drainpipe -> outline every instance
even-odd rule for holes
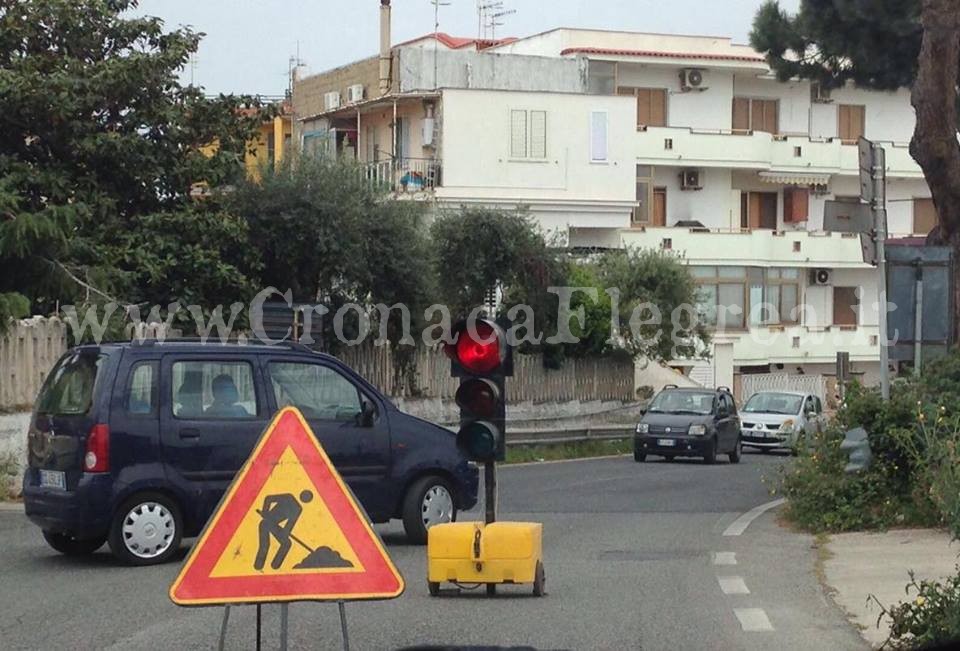
[[[380,15],[380,44],[379,67],[379,88],[381,96],[389,93],[391,85],[391,0],[381,0]]]

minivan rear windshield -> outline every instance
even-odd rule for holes
[[[57,416],[84,415],[88,413],[91,407],[104,355],[88,354],[76,354],[63,358],[53,370],[44,385],[37,403],[37,412],[44,415]]]

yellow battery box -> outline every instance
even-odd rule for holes
[[[431,595],[438,596],[441,583],[474,584],[486,584],[488,594],[494,594],[496,584],[532,584],[534,595],[543,596],[545,579],[542,558],[542,523],[498,522],[487,524],[480,522],[463,522],[437,525],[429,529],[427,549],[428,563],[428,587]]]

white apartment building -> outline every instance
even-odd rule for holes
[[[862,261],[859,238],[822,232],[824,200],[855,198],[859,193],[857,139],[862,135],[884,145],[887,156],[889,229],[892,236],[926,235],[936,222],[929,191],[907,149],[915,121],[907,90],[887,93],[845,88],[826,93],[807,81],[778,82],[758,52],[725,38],[568,29],[557,30],[495,43],[433,35],[388,49],[390,78],[380,81],[381,94],[354,91],[355,102],[332,102],[313,112],[298,111],[306,90],[346,83],[350,67],[306,78],[294,87],[294,108],[304,151],[353,157],[369,165],[371,177],[390,180],[398,194],[436,202],[437,207],[469,205],[527,207],[544,229],[560,233],[571,247],[589,250],[635,246],[670,250],[683,257],[702,286],[706,314],[719,323],[712,363],[677,362],[703,383],[734,386],[737,373],[833,373],[837,352],[850,352],[854,371],[871,383],[879,377],[877,269]]]

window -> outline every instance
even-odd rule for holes
[[[833,287],[833,321],[834,325],[844,327],[857,327],[859,319],[859,301],[856,287]]]
[[[732,130],[739,132],[759,131],[778,134],[778,101],[769,99],[755,99],[736,97],[733,100],[733,113]]]
[[[715,326],[720,329],[742,329],[745,324],[745,316],[748,312],[747,289],[747,271],[745,267],[695,267],[691,269],[699,285],[700,290],[699,294],[701,318],[709,325]]]
[[[616,87],[616,73],[617,75],[616,63],[600,61],[588,60],[588,89],[590,94],[597,95],[613,95]]]
[[[511,110],[510,157],[516,159],[530,158],[535,159],[546,159],[546,111]]]
[[[608,131],[607,127],[608,115],[606,111],[593,111],[590,118],[591,138],[591,162],[607,162],[608,158]]]
[[[636,200],[637,204],[632,213],[632,223],[636,225],[649,225],[651,217],[651,207],[653,203],[652,189],[653,175],[653,167],[644,165],[636,165]]]
[[[294,406],[301,410],[306,418],[346,422],[353,421],[362,410],[359,391],[353,383],[334,369],[317,364],[295,363],[270,363],[269,372],[272,386],[278,407]]]
[[[140,362],[135,365],[131,373],[126,396],[126,408],[128,413],[132,415],[147,415],[154,414],[157,406],[157,381],[156,362]]]
[[[920,198],[913,199],[913,234],[926,236],[936,228],[938,223],[938,216],[932,199]]]
[[[772,268],[766,270],[763,301],[767,306],[767,313],[763,317],[763,323],[768,325],[796,323],[799,313],[797,309],[799,302],[800,270],[795,268]]]
[[[808,188],[793,187],[789,188],[785,188],[783,192],[784,206],[784,221],[787,223],[795,223],[807,221],[809,216],[809,196],[810,192]]]
[[[88,413],[92,405],[102,365],[103,356],[87,354],[76,354],[62,360],[48,376],[37,402],[37,414],[54,416],[82,415]]]
[[[865,133],[865,107],[862,105],[838,105],[838,133],[839,137],[844,144],[852,144],[857,142]]]
[[[743,192],[741,196],[741,227],[747,229],[766,229],[777,230],[777,216],[778,198],[777,193],[765,192]]]
[[[637,127],[653,126],[660,127],[667,126],[667,90],[654,88],[634,88],[625,87],[617,89],[620,96],[635,96],[637,103]]]
[[[252,368],[248,362],[203,361],[175,362],[172,368],[172,384],[173,414],[182,419],[242,419],[254,417],[259,413]]]

